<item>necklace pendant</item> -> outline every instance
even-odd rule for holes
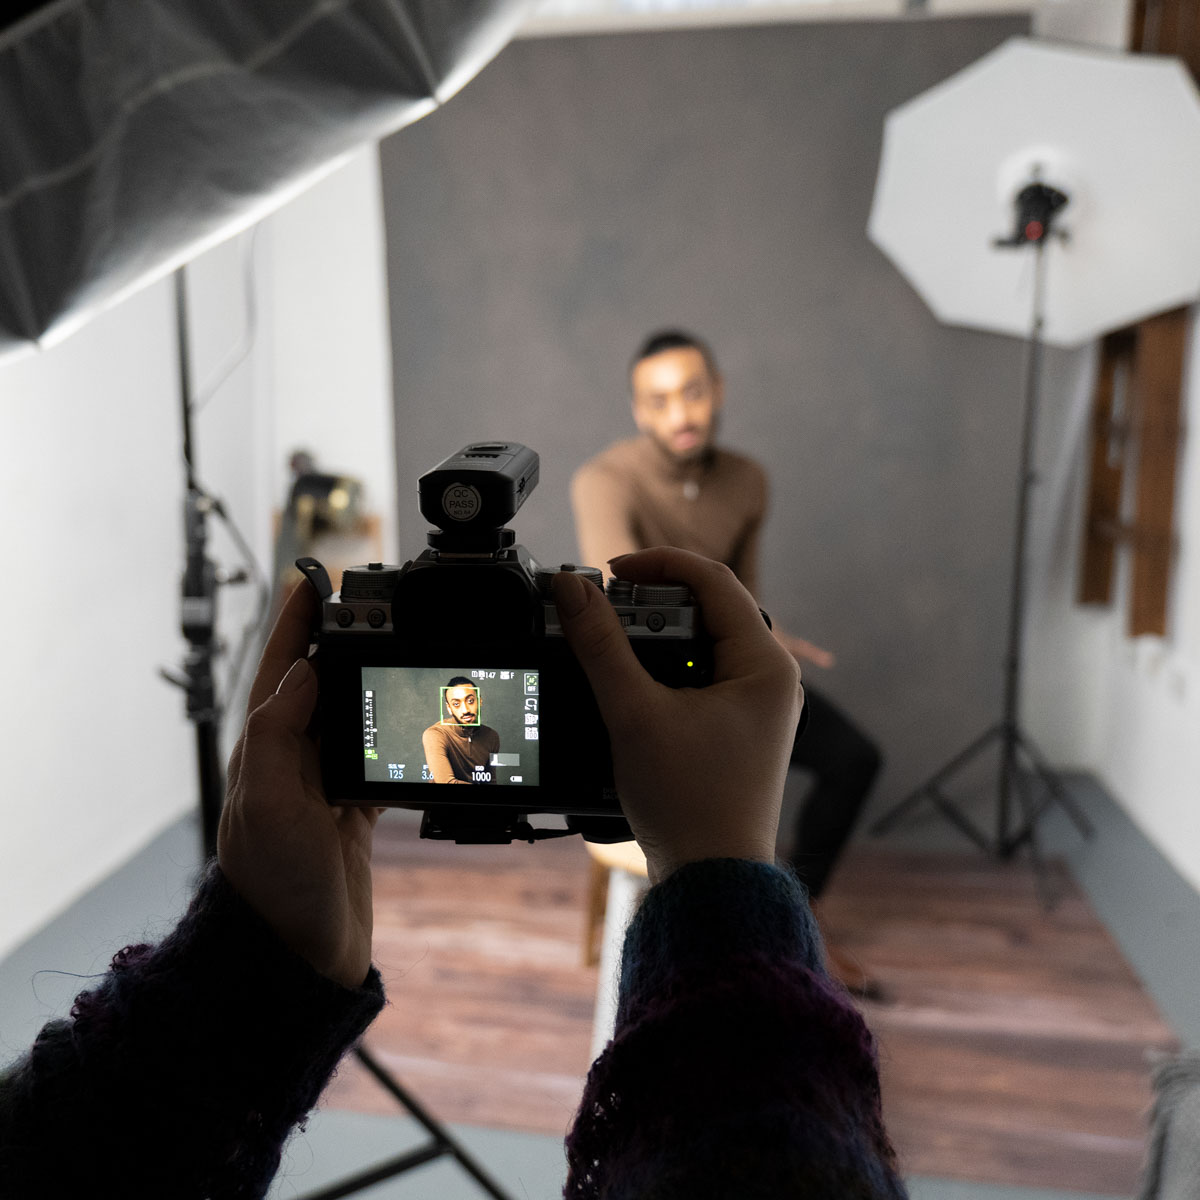
[[[689,479],[684,481],[682,490],[684,498],[690,501],[694,501],[698,498],[700,491],[700,487],[698,481]]]

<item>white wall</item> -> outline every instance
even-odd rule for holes
[[[0,363],[0,490],[7,514],[2,546],[10,577],[0,597],[5,685],[0,694],[0,956],[33,932],[196,804],[192,727],[184,719],[183,695],[157,679],[158,665],[176,665],[185,649],[178,627],[183,481],[172,288],[168,280],[138,294],[49,351]],[[389,547],[394,493],[393,434],[377,158],[366,150],[250,233],[219,247],[188,269],[195,381],[200,388],[243,337],[248,317],[243,269],[251,258],[260,318],[252,353],[195,419],[200,480],[225,502],[264,563],[269,567],[271,513],[286,497],[286,454],[299,443],[316,451],[322,464],[359,475],[383,515]],[[245,588],[221,593],[221,631],[233,640],[253,600]],[[222,567],[238,564],[227,537],[215,527],[210,551]]]
[[[169,283],[140,294],[44,355],[0,366],[0,478],[4,500],[6,585],[0,599],[5,665],[0,701],[3,773],[0,813],[0,951],[13,945],[191,804],[189,733],[180,716],[182,702],[155,676],[158,666],[178,657],[176,575],[179,565],[179,427]]]
[[[274,344],[275,444],[284,455],[302,445],[316,451],[322,469],[354,475],[365,482],[367,507],[382,516],[385,556],[395,556],[395,459],[385,254],[377,153],[373,150],[357,156],[339,171],[270,218],[269,289]]]
[[[1134,820],[1188,881],[1200,889],[1200,625],[1200,443],[1187,437],[1181,455],[1177,510],[1178,545],[1166,638],[1127,638],[1128,555],[1121,553],[1116,601],[1111,608],[1078,606],[1075,601],[1080,564],[1087,463],[1090,455],[1090,408],[1096,356],[1094,349],[1054,360],[1047,374],[1045,413],[1037,455],[1045,483],[1038,489],[1031,538],[1030,634],[1026,654],[1025,709],[1028,727],[1054,762],[1093,770]],[[1185,398],[1185,424],[1200,428],[1200,391],[1194,323]]]

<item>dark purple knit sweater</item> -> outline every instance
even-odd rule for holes
[[[285,946],[212,867],[180,924],[158,947],[132,946],[120,952],[98,987],[77,997],[69,1019],[44,1026],[29,1054],[0,1076],[0,1195],[6,1200],[53,1200],[84,1197],[172,1200],[261,1197],[276,1171],[286,1134],[310,1111],[343,1054],[372,1021],[384,1004],[380,975],[372,968],[362,988],[350,991],[320,975]]]
[[[882,1120],[875,1043],[845,990],[831,979],[824,966],[822,943],[803,888],[789,872],[764,864],[728,859],[690,864],[650,890],[626,935],[615,1037],[591,1069],[574,1127],[566,1140],[570,1173],[565,1194],[571,1200],[895,1200],[906,1196]]]
[[[801,887],[783,870],[738,860],[716,860],[685,867],[650,891],[626,939],[616,1038],[592,1067],[568,1146],[570,1200],[749,1200],[797,1197],[815,1200],[893,1200],[905,1195],[880,1117],[878,1080],[871,1037],[845,993],[824,971],[820,941]],[[309,1111],[343,1055],[383,1006],[381,982],[373,968],[361,990],[349,991],[323,978],[285,948],[213,868],[179,926],[161,945],[123,950],[97,988],[78,997],[70,1019],[46,1025],[29,1054],[0,1076],[0,1196],[12,1200],[97,1196],[175,1200],[262,1197],[275,1173],[287,1133]]]

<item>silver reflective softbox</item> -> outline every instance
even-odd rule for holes
[[[455,93],[504,46],[527,9],[526,0],[61,0],[35,8],[0,33],[0,354],[33,341],[49,344],[104,308],[256,221],[334,167],[355,147],[415,121]]]

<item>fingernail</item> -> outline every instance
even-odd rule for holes
[[[614,565],[632,556],[630,553],[626,553],[612,557],[607,561],[608,565]]]
[[[556,605],[561,614],[572,617],[583,611],[587,604],[589,597],[585,589],[591,586],[580,577],[572,572],[558,572],[552,584]]]
[[[297,691],[307,682],[312,669],[306,659],[297,659],[289,669],[277,687],[276,694],[281,695]]]

